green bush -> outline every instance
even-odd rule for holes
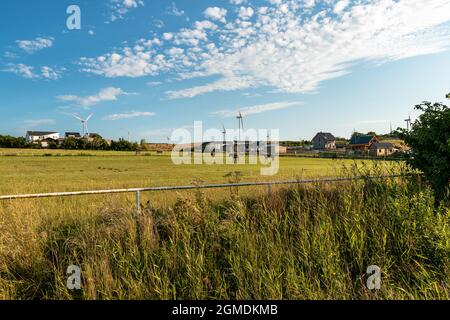
[[[414,167],[422,171],[432,187],[438,200],[442,200],[448,197],[447,193],[450,180],[450,108],[441,103],[423,102],[414,108],[423,112],[413,124],[411,130],[400,129],[400,136],[411,148],[411,155],[408,161]]]

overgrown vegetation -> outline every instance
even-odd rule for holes
[[[349,183],[303,186],[281,189],[270,195],[245,197],[232,191],[228,200],[218,202],[208,199],[207,195],[199,192],[193,197],[181,195],[173,206],[156,207],[149,204],[143,206],[140,213],[133,212],[116,203],[103,203],[101,210],[92,206],[93,198],[85,201],[86,210],[80,211],[80,204],[70,206],[66,200],[58,201],[52,206],[50,200],[44,208],[29,203],[18,205],[13,202],[2,205],[4,214],[0,215],[0,298],[11,299],[450,299],[450,277],[449,208],[444,206],[435,207],[432,191],[416,177],[393,180],[366,180]],[[73,264],[80,266],[83,273],[83,290],[72,292],[66,289],[66,268]],[[382,270],[382,289],[372,293],[366,289],[366,267],[377,264]]]
[[[423,112],[413,124],[410,131],[403,129],[399,129],[401,138],[411,147],[411,156],[408,161],[412,166],[422,171],[432,186],[438,200],[446,199],[450,200],[448,193],[447,193],[450,181],[450,108],[441,103],[423,102],[414,108]]]

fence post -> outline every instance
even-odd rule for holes
[[[140,191],[136,191],[136,209],[139,214],[140,211]]]

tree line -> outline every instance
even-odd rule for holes
[[[93,150],[116,151],[137,151],[141,149],[139,144],[130,142],[124,139],[120,139],[117,141],[112,141],[108,142],[99,135],[95,135],[89,139],[79,139],[70,137],[65,139],[60,145],[57,141],[52,141],[48,143],[48,149],[55,149],[78,150]],[[0,148],[40,148],[42,147],[40,143],[30,143],[23,137],[15,137],[7,135],[6,136],[0,135]]]

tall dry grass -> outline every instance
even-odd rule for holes
[[[227,200],[213,201],[200,191],[194,196],[180,196],[174,205],[158,207],[146,204],[138,214],[114,198],[86,199],[84,203],[66,199],[1,203],[0,228],[0,298],[5,299],[449,299],[450,254],[449,225],[450,209],[444,205],[436,207],[430,189],[416,178],[365,180],[357,182],[280,188],[269,195],[244,196],[232,189]],[[83,279],[82,291],[69,291],[66,287],[66,268],[73,264],[81,266]],[[382,289],[373,293],[366,288],[366,268],[377,264],[382,270]]]

